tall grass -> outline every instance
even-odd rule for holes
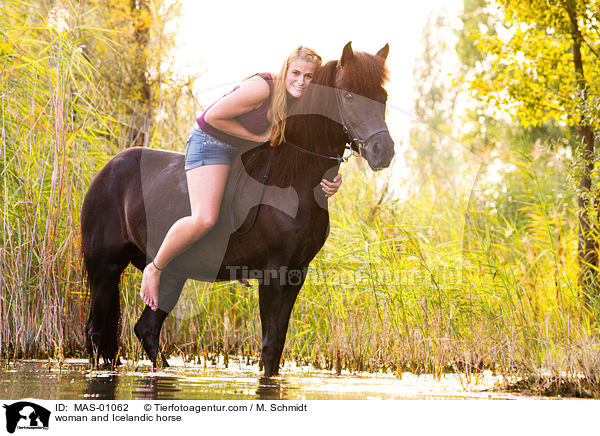
[[[56,8],[46,13],[34,5],[19,1],[4,1],[1,5],[2,119],[1,158],[2,208],[2,289],[0,327],[0,355],[5,357],[67,352],[81,348],[81,323],[84,318],[83,289],[78,259],[78,217],[83,195],[97,164],[107,158],[100,151],[104,142],[99,132],[103,117],[94,110],[93,70],[81,51],[81,44],[69,30],[71,20],[66,11]],[[99,148],[92,148],[89,144],[99,144]]]
[[[2,90],[1,101],[2,120],[0,165],[2,220],[0,259],[0,358],[76,355],[84,348],[83,328],[88,312],[88,295],[82,275],[79,253],[79,216],[84,195],[94,174],[117,152],[131,144],[131,118],[126,109],[139,106],[134,92],[123,92],[123,96],[113,95],[115,84],[107,84],[101,79],[108,73],[97,69],[102,64],[94,55],[113,56],[123,50],[123,37],[111,29],[103,29],[90,22],[99,11],[88,2],[3,0],[0,4],[0,53]],[[153,103],[159,108],[173,98],[178,99],[179,107],[185,107],[180,86],[176,83],[175,90],[161,89],[165,97]],[[170,122],[157,122],[157,130],[172,132]],[[174,139],[152,132],[156,143],[164,136]],[[152,2],[153,14],[158,6]],[[169,8],[175,7],[177,2],[171,2]]]

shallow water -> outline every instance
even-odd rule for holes
[[[404,373],[401,378],[387,374],[355,374],[343,373],[339,376],[327,371],[319,371],[306,367],[284,366],[279,377],[268,379],[262,378],[258,366],[246,365],[240,361],[230,360],[227,369],[223,364],[211,365],[192,365],[177,359],[169,359],[170,368],[159,371],[153,371],[148,361],[136,363],[127,362],[115,371],[90,370],[87,360],[69,359],[59,368],[55,363],[36,360],[22,361],[0,369],[0,399],[36,398],[41,399],[86,399],[119,400],[142,399],[167,400],[237,400],[252,399],[275,400],[404,399],[508,399],[524,398],[516,395],[489,391],[500,383],[500,379],[487,372],[477,379],[467,380],[465,376],[447,374],[437,381],[433,376]]]

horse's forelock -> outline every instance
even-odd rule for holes
[[[354,56],[352,60],[346,64],[342,70],[339,85],[345,89],[350,90],[364,96],[374,98],[380,94],[381,90],[388,80],[388,72],[384,59],[378,56],[362,52],[354,52]]]

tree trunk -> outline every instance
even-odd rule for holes
[[[148,23],[144,22],[144,15],[149,14],[149,7],[148,0],[130,0],[130,9],[132,17],[134,21],[134,35],[136,52],[133,78],[140,90],[140,104],[136,107],[131,115],[130,126],[131,146],[147,146],[149,142],[149,134],[152,115],[152,104],[151,85],[147,76],[149,64],[147,50],[149,49],[150,31],[150,27]]]
[[[591,177],[595,164],[594,159],[595,139],[593,130],[587,119],[582,115],[579,122],[578,131],[582,141],[580,152],[582,163],[577,195],[579,224],[578,241],[579,282],[587,296],[593,298],[598,295],[598,286],[596,282],[598,263],[598,253],[597,230],[592,222],[595,197],[591,185]],[[582,37],[577,20],[575,0],[568,0],[563,3],[571,24],[571,35],[573,42],[572,50],[575,70],[583,108],[588,106],[588,88],[584,73],[581,50]]]

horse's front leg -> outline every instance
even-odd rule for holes
[[[279,364],[285,342],[285,339],[293,306],[304,281],[304,273],[291,283],[288,283],[287,277],[278,278],[269,282],[265,280],[259,287],[259,303],[262,328],[262,349],[261,356],[264,368],[264,375],[268,377],[279,374]]]
[[[159,344],[160,332],[164,321],[176,304],[186,280],[186,278],[172,274],[167,270],[161,275],[161,279],[159,287],[159,294],[158,309],[153,312],[147,304],[134,328],[134,332],[140,341],[144,350],[155,367],[157,366],[157,360],[159,352]],[[161,354],[163,367],[169,366],[164,355]]]

